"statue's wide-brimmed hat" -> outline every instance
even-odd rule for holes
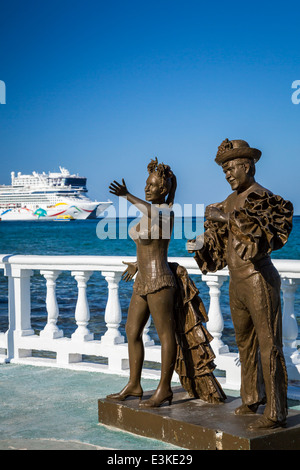
[[[215,160],[218,165],[222,165],[226,162],[234,159],[243,157],[253,159],[255,163],[260,159],[261,155],[261,151],[255,148],[251,148],[247,142],[243,140],[231,140],[225,139],[218,148],[218,151]]]

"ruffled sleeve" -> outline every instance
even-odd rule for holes
[[[268,254],[283,247],[287,241],[292,228],[293,206],[291,202],[285,200],[281,197],[265,191],[261,194],[253,192],[248,195],[243,208],[234,211],[230,214],[229,225],[229,229],[233,235],[233,247],[240,258],[245,261],[252,260],[263,254]]]

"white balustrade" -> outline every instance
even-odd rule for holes
[[[28,364],[73,368],[79,370],[91,370],[128,375],[128,348],[120,329],[122,318],[120,299],[122,292],[120,285],[121,275],[124,269],[122,261],[133,262],[135,257],[77,256],[0,256],[0,266],[8,280],[8,311],[9,327],[7,332],[0,333],[0,362],[7,361]],[[221,287],[230,274],[226,269],[212,274],[202,275],[192,256],[180,258],[169,258],[170,262],[176,262],[185,267],[190,274],[196,275],[209,287],[210,304],[206,305],[209,319],[207,327],[214,338],[212,344],[216,357],[217,370],[225,371],[226,377],[220,380],[225,388],[238,390],[240,385],[240,367],[238,353],[230,352],[222,337],[224,325],[222,310]],[[297,347],[298,327],[295,309],[295,294],[300,282],[300,260],[273,260],[282,278],[283,310],[283,342],[289,378],[300,385],[300,359]],[[60,280],[59,275],[63,272],[69,272],[77,282],[78,293],[74,315],[77,327],[71,338],[65,337],[63,330],[58,329],[59,308],[56,295],[56,285]],[[100,340],[96,340],[89,328],[90,314],[87,289],[88,281],[94,272],[100,272],[107,284],[107,293],[105,315],[106,330]],[[31,277],[36,270],[46,279],[46,306],[47,322],[45,328],[36,335],[31,325],[31,304],[30,293]],[[149,335],[150,317],[142,335],[145,346],[145,357],[147,361],[160,362],[160,346],[155,344]],[[81,362],[83,355],[107,358],[107,364]],[[39,357],[34,355],[34,351],[49,351],[56,354],[56,358]],[[144,377],[157,377],[157,371],[144,371]]]

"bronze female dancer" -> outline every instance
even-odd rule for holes
[[[158,387],[150,399],[139,404],[144,407],[158,407],[165,402],[171,404],[173,396],[171,385],[174,368],[179,375],[182,384],[190,396],[214,403],[222,402],[226,397],[218,382],[212,372],[215,367],[213,361],[214,355],[209,343],[212,338],[201,323],[208,321],[203,303],[198,295],[198,291],[184,268],[174,263],[168,263],[167,254],[174,222],[172,210],[177,183],[176,178],[168,165],[159,164],[155,158],[148,166],[149,177],[146,182],[145,192],[146,202],[130,194],[123,179],[121,184],[115,181],[110,186],[110,192],[120,197],[125,197],[130,202],[137,206],[143,215],[140,222],[128,232],[136,243],[137,253],[137,263],[128,263],[128,267],[123,274],[123,279],[129,282],[137,272],[126,324],[126,331],[128,343],[130,375],[128,384],[119,392],[108,396],[112,400],[122,401],[131,396],[142,398],[143,392],[140,382],[144,357],[144,347],[142,337],[143,331],[151,313],[161,344],[161,377]]]
[[[152,160],[148,167],[149,176],[146,182],[145,192],[146,202],[130,194],[124,181],[120,184],[115,181],[110,186],[110,192],[118,196],[125,197],[130,202],[136,205],[143,215],[141,221],[130,232],[130,236],[135,240],[137,251],[137,263],[128,263],[128,267],[122,276],[127,282],[138,272],[129,308],[126,326],[126,332],[128,341],[130,374],[129,382],[121,392],[108,397],[112,399],[123,400],[130,396],[142,398],[143,392],[140,382],[144,356],[144,347],[142,337],[143,331],[151,313],[161,344],[161,378],[156,391],[150,399],[141,404],[146,407],[157,407],[166,401],[171,404],[173,396],[171,388],[171,381],[174,370],[177,350],[175,335],[174,317],[173,313],[176,282],[167,260],[168,247],[170,242],[170,236],[173,225],[171,207],[173,203],[176,187],[176,178],[168,165],[158,164],[157,160]]]

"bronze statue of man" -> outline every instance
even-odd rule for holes
[[[225,177],[233,191],[225,201],[207,206],[205,214],[206,219],[204,235],[188,243],[188,250],[195,253],[195,258],[202,272],[214,272],[228,265],[230,276],[230,284],[229,291],[231,312],[241,364],[241,391],[242,405],[235,410],[235,415],[253,415],[261,404],[266,404],[263,415],[249,425],[249,430],[285,426],[287,413],[287,373],[282,348],[282,319],[280,295],[280,277],[270,258],[270,253],[281,248],[287,241],[292,228],[293,207],[291,203],[274,194],[255,181],[255,164],[261,156],[261,151],[251,147],[243,140],[225,140],[219,146],[215,161],[222,167]]]

